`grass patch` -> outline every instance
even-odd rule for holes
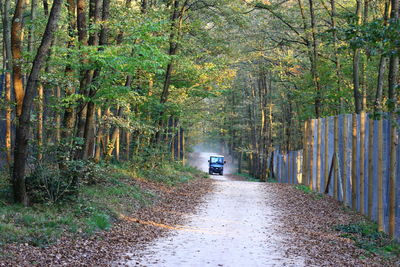
[[[172,186],[197,178],[204,178],[209,176],[194,168],[175,163],[170,163],[157,168],[136,173],[126,165],[112,165],[105,168],[98,183],[81,185],[79,196],[63,200],[56,203],[50,203],[36,204],[30,207],[25,207],[11,203],[12,193],[7,172],[0,173],[0,246],[9,243],[27,243],[34,246],[45,247],[57,241],[62,235],[77,236],[86,236],[94,234],[99,231],[109,230],[120,214],[130,214],[141,207],[151,205],[157,198],[156,193],[140,188],[135,180],[137,176],[141,180],[146,179]],[[103,170],[99,166],[99,171]]]
[[[308,194],[312,195],[313,198],[317,200],[324,198],[324,194],[319,193],[312,190],[307,186],[299,184],[297,185],[295,185],[294,188],[306,194]]]
[[[378,227],[376,223],[365,221],[356,223],[345,225],[339,225],[335,226],[335,230],[341,232],[341,236],[350,239],[354,241],[356,246],[365,250],[367,256],[378,255],[386,257],[400,257],[400,243],[389,238],[389,237],[386,233],[378,231]]]

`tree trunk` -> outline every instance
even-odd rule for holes
[[[65,139],[73,136],[73,130],[75,122],[75,113],[74,108],[71,104],[65,107],[62,124],[61,139]],[[69,39],[67,44],[67,48],[72,48],[74,45],[75,33],[77,26],[76,11],[76,7],[75,0],[67,0],[68,6],[67,4],[68,12],[68,20],[69,24],[68,27],[68,31]],[[67,79],[72,79],[74,72],[71,65],[67,64],[65,71],[65,75]],[[71,85],[67,85],[65,89],[65,97],[67,98],[74,94],[76,89]],[[77,3],[82,4],[81,1]],[[78,12],[82,12],[79,10],[78,8]]]
[[[359,48],[354,49],[353,58],[353,81],[354,93],[355,113],[360,114],[362,110],[362,95],[360,89],[360,57],[361,52]],[[357,15],[357,25],[361,25],[362,17],[362,2],[361,0],[357,0],[356,17]]]
[[[85,126],[84,135],[84,140],[85,140],[82,158],[87,160],[91,155],[89,149],[93,143],[94,134],[95,114],[95,105],[92,98],[94,97],[97,91],[94,85],[91,85],[89,92],[89,101],[87,105],[87,109]],[[95,46],[99,44],[101,46],[107,44],[108,28],[103,24],[100,33],[100,37],[99,39],[97,33],[92,34],[89,39],[89,45]],[[91,0],[91,9],[90,16],[95,24],[100,18],[100,0]],[[102,13],[101,19],[105,23],[109,18],[110,0],[103,0]],[[100,69],[95,69],[93,76],[93,82],[97,82],[96,81],[100,75]],[[99,51],[103,50],[100,47]]]
[[[342,82],[343,78],[342,77],[341,70],[340,57],[339,57],[337,44],[338,42],[336,24],[336,15],[337,17],[336,10],[336,5],[335,0],[331,0],[331,23],[333,42],[334,55],[335,61],[337,84],[337,90],[339,95],[341,95],[342,86]],[[338,105],[339,111],[338,113],[342,113],[344,109],[344,105],[342,96],[340,96]]]
[[[24,9],[25,11],[26,0],[18,0],[16,4],[14,15],[12,20],[11,37],[11,43],[13,63],[13,78],[12,78],[15,95],[16,103],[16,114],[18,119],[21,115],[22,111],[22,107],[24,99],[24,93],[22,71],[21,63],[22,59],[22,47],[23,33],[22,24]]]
[[[78,37],[78,41],[81,47],[87,46],[88,44],[87,30],[86,13],[86,4],[85,0],[77,0],[77,23]],[[84,122],[86,115],[86,105],[78,106],[78,110],[76,116],[76,121],[75,123],[77,127],[76,137],[83,137],[84,131]],[[88,72],[82,68],[80,71],[80,77],[79,94],[85,94],[86,85],[90,82],[87,80],[91,77],[87,77]],[[86,54],[82,54],[81,59],[81,64],[83,65],[87,64],[87,59]]]
[[[39,161],[42,160],[43,156],[42,149],[43,151],[43,113],[44,109],[43,104],[44,96],[43,87],[42,83],[37,86],[37,106],[38,104],[37,113],[37,119],[38,117],[37,126],[37,143],[38,153],[37,158]]]
[[[311,70],[315,87],[316,92],[315,103],[315,110],[316,116],[318,119],[321,115],[322,102],[321,93],[321,87],[319,79],[318,68],[318,47],[316,33],[317,35],[316,24],[316,20],[314,12],[313,0],[309,0],[309,4],[311,21],[311,27],[312,45],[313,51],[312,55]]]
[[[11,98],[12,82],[11,78],[12,64],[11,39],[10,22],[9,16],[10,4],[10,0],[5,0],[4,5],[4,9],[1,5],[3,17],[3,40],[4,46],[5,78],[5,85],[4,83],[5,90],[6,112],[5,116],[6,126],[5,138],[6,158],[8,166],[11,166],[12,162],[11,141],[11,121],[12,117]]]
[[[172,56],[176,55],[178,50],[178,42],[177,40],[180,36],[180,30],[181,24],[178,23],[179,17],[184,15],[179,12],[180,0],[173,0],[173,9],[171,17],[171,23],[169,41],[169,55]],[[168,100],[170,84],[171,84],[171,77],[174,65],[173,59],[167,64],[167,67],[163,87],[162,93],[160,99],[160,104],[163,106]],[[158,123],[159,128],[156,133],[155,140],[157,144],[160,144],[161,138],[161,126],[163,123],[163,116],[165,112],[162,108],[159,114]]]
[[[42,40],[32,66],[27,84],[24,98],[18,125],[16,129],[16,133],[15,156],[13,172],[13,192],[15,201],[24,205],[28,205],[28,199],[25,182],[25,170],[28,153],[28,144],[30,128],[30,120],[31,110],[36,89],[39,72],[49,51],[53,36],[57,26],[61,9],[62,0],[54,0],[53,4]],[[17,19],[22,11],[17,5],[14,17],[15,23],[18,23]],[[18,25],[14,25],[14,30],[18,30]]]
[[[36,19],[37,1],[38,0],[31,0],[31,15],[30,20],[31,20],[29,29],[28,38],[28,52],[32,52],[33,51],[34,35],[35,28],[34,25]]]
[[[102,112],[101,108],[98,108],[97,111],[97,120],[99,124],[97,134],[96,140],[95,155],[94,160],[95,158],[95,162],[99,162],[101,157],[101,150],[102,150],[101,146],[101,142],[103,138],[103,133],[104,123],[102,120]]]
[[[378,71],[377,89],[376,90],[374,105],[374,113],[377,113],[382,111],[382,100],[383,96],[384,78],[386,69],[387,61],[387,56],[385,55],[381,55]],[[387,23],[389,15],[389,2],[386,0],[385,4],[384,13],[383,18],[384,16],[384,25],[387,25]]]

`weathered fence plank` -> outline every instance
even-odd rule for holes
[[[384,230],[383,199],[383,146],[383,120],[379,120],[378,123],[378,228],[379,232]]]
[[[334,160],[335,158],[334,165],[334,188],[333,192],[334,198],[338,199],[339,198],[338,193],[338,177],[339,163],[336,159],[339,151],[339,142],[338,137],[339,139],[338,132],[339,134],[338,127],[338,117],[334,117]]]
[[[318,119],[317,120],[317,157],[316,161],[317,165],[316,186],[316,191],[319,192],[320,192],[321,184],[321,152],[322,134],[321,123],[322,119],[320,118]]]
[[[365,204],[364,194],[365,186],[364,188],[365,174],[365,117],[366,113],[362,112],[360,116],[360,151],[359,156],[360,154],[360,165],[359,178],[360,184],[359,182],[360,188],[360,202],[360,212],[365,215],[364,202]]]

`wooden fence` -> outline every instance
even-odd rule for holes
[[[396,159],[400,159],[400,146],[397,147],[399,118],[389,118],[378,120],[370,119],[368,115],[364,113],[359,115],[353,114],[347,114],[334,117],[315,119],[305,122],[304,129],[303,150],[289,152],[285,154],[276,149],[273,160],[274,172],[279,182],[286,183],[307,185],[314,191],[331,195],[348,206],[367,216],[378,223],[379,229],[388,233],[393,237],[400,238],[400,187],[396,183],[396,179],[400,174],[400,164],[396,164]]]

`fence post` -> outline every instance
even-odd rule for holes
[[[321,143],[322,139],[321,132],[321,124],[322,120],[323,119],[319,118],[317,120],[317,166],[316,187],[316,191],[319,192],[320,192],[321,174]]]
[[[351,190],[352,204],[352,208],[353,210],[357,210],[357,198],[356,193],[357,183],[356,179],[357,171],[357,114],[353,113],[352,116],[352,155],[351,176]]]
[[[336,158],[338,153],[339,147],[339,142],[338,137],[339,139],[338,122],[338,116],[335,116],[334,119],[334,152],[333,157]],[[334,198],[339,199],[338,190],[338,170],[339,162],[336,160],[335,159],[334,166],[334,194],[333,192]]]
[[[374,130],[374,121],[373,119],[369,119],[369,125],[368,146],[368,216],[372,221],[373,207],[373,175],[374,170],[373,166],[374,164],[373,160]]]
[[[324,170],[324,187],[325,189],[327,184],[329,172],[329,133],[329,119],[325,119],[325,134],[324,141],[325,145],[324,164],[325,165]]]
[[[381,119],[378,122],[378,228],[379,232],[384,230],[384,226],[383,205],[383,118],[379,118]]]
[[[360,213],[365,214],[364,202],[365,178],[365,116],[365,112],[361,112],[360,117],[360,198]]]
[[[307,164],[308,140],[308,128],[309,122],[307,119],[304,124],[304,128],[303,145],[303,151],[302,174],[301,183],[304,185],[306,185]]]
[[[348,129],[348,121],[346,113],[343,117],[343,202],[346,207],[347,203],[347,176],[348,178],[347,171],[347,149]]]
[[[365,215],[364,202],[364,194],[365,164],[365,116],[365,112],[361,112],[360,117],[360,212]]]
[[[292,160],[292,183],[295,184],[296,184],[297,177],[296,174],[296,163],[297,151],[293,151]]]
[[[390,123],[391,127],[390,128],[390,165],[389,188],[389,235],[392,239],[395,234],[395,230],[396,196],[396,162],[397,142],[396,116],[392,111],[390,118],[391,118]]]
[[[311,134],[310,153],[310,168],[309,183],[309,187],[312,191],[313,189],[313,176],[314,170],[313,172],[314,162],[314,151],[315,131],[315,119],[312,119],[311,122],[311,128],[310,126]]]

